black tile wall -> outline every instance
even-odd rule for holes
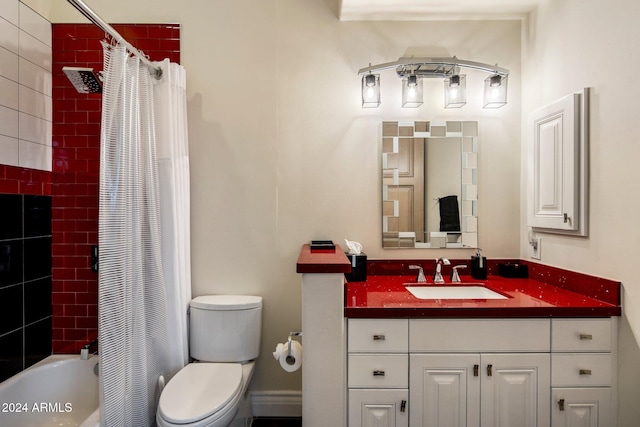
[[[3,305],[0,311],[0,382],[34,364],[51,354],[52,326],[52,315],[51,296],[52,286],[51,267],[51,198],[47,196],[0,194],[0,299]]]

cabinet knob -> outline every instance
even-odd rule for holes
[[[492,376],[492,364],[488,364],[486,370],[487,368],[487,374],[488,376]]]
[[[385,340],[386,338],[384,334],[377,334],[373,335],[373,341],[378,341]]]
[[[558,399],[558,404],[560,412],[565,410],[565,399],[560,399],[559,401]]]
[[[406,409],[406,405],[407,401],[406,400],[402,400],[401,403],[400,408],[400,412],[404,413]]]
[[[479,375],[479,366],[478,364],[474,364],[473,369],[473,376],[476,377]]]
[[[373,374],[374,377],[379,376],[385,376],[385,371],[383,370],[375,370],[374,369]]]

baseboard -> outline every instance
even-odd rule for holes
[[[253,416],[260,417],[302,417],[302,392],[293,390],[291,391],[253,391],[249,392],[249,399]]]

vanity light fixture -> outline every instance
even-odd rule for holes
[[[419,107],[422,103],[422,78],[441,78],[445,80],[444,108],[459,108],[466,104],[466,74],[460,74],[460,68],[465,68],[477,70],[492,74],[485,81],[485,93],[483,108],[498,108],[506,104],[507,83],[509,70],[500,67],[482,63],[458,59],[456,56],[448,58],[412,57],[401,57],[397,61],[375,65],[360,69],[357,74],[362,75],[362,91],[363,107],[376,107],[380,106],[379,87],[379,74],[372,74],[389,69],[395,69],[397,75],[402,81],[402,107]]]
[[[444,108],[460,108],[466,104],[466,75],[457,74],[452,76],[444,81],[445,95]]]
[[[362,108],[377,108],[380,104],[380,87],[379,74],[374,74],[370,73],[362,76]]]
[[[402,107],[409,108],[414,108],[418,107],[423,104],[423,89],[422,80],[417,78],[416,74],[412,74],[403,79],[402,94]]]
[[[495,74],[485,79],[484,84],[484,95],[483,108],[499,108],[507,103],[507,89],[508,77]]]

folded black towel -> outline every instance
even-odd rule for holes
[[[444,197],[438,199],[439,203],[440,219],[440,231],[460,231],[460,219],[458,201],[456,195],[452,195]]]

